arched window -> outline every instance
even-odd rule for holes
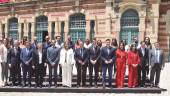
[[[74,41],[75,43],[78,39],[79,38],[83,40],[87,39],[86,38],[86,22],[85,15],[80,13],[75,13],[77,14],[74,14],[70,16],[69,27],[69,34],[71,35],[73,43]]]
[[[139,31],[139,25],[138,27],[139,23],[139,17],[137,11],[132,9],[128,9],[130,10],[125,11],[122,16],[121,19],[121,29],[120,36],[120,40],[126,40],[126,43],[129,44],[133,42],[133,38],[136,37],[138,37]]]
[[[45,16],[40,16],[36,18],[36,34],[38,42],[44,42],[45,40],[45,36],[49,35],[48,34],[48,18]]]
[[[18,40],[19,35],[18,32],[18,19],[16,18],[13,18],[9,19],[9,25],[8,26],[9,30],[8,35],[9,37],[15,39],[13,40]]]
[[[90,22],[90,40],[92,40],[94,38],[95,34],[95,22],[96,21],[92,20]]]

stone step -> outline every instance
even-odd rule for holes
[[[75,87],[67,88],[63,87],[59,88],[23,88],[17,87],[11,88],[6,87],[4,88],[0,88],[0,92],[34,92],[49,93],[146,93],[144,94],[149,93],[157,93],[159,94],[164,91],[168,91],[166,89],[158,88],[126,88],[128,87],[122,88],[110,88],[106,87],[104,90],[102,87],[95,88],[93,87],[85,87],[73,88]]]

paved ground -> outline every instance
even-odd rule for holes
[[[78,93],[20,93],[12,92],[8,93],[10,92],[6,93],[4,92],[0,93],[0,96],[38,96],[36,95],[43,96],[59,96],[57,95],[64,96],[170,96],[170,74],[169,76],[170,72],[170,63],[166,63],[164,70],[161,72],[161,76],[160,87],[163,88],[167,89],[167,91],[165,92],[160,93],[162,94],[120,94],[122,93],[118,94],[113,94],[115,93],[111,94],[109,93],[105,94],[93,93],[95,94],[80,93],[82,94]]]

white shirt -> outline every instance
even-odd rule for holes
[[[88,44],[84,43],[84,47],[87,49],[89,49],[90,48],[92,44],[91,43],[87,45]]]
[[[159,63],[160,52],[158,48],[158,50],[155,49],[156,62],[157,63]]]
[[[39,64],[43,63],[42,62],[42,53],[40,52],[38,52],[39,56]]]

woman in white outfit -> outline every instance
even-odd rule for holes
[[[62,70],[62,85],[65,87],[71,87],[72,85],[72,74],[73,66],[75,62],[74,58],[74,54],[73,49],[69,48],[71,49],[68,48],[68,44],[65,42],[63,47],[60,52],[60,60],[59,64],[61,64]]]
[[[2,57],[2,45],[3,47],[2,41],[3,41],[1,37],[0,44],[0,86],[1,88],[3,84],[1,76],[2,70],[1,66],[2,60],[1,55]]]
[[[7,42],[8,42],[6,38],[5,40],[4,38],[3,43],[1,46],[0,50],[1,56],[0,54],[1,58],[1,71],[2,69],[1,73],[2,85],[3,86],[7,85],[8,77],[8,70],[7,57],[8,51],[7,46],[8,46]]]

